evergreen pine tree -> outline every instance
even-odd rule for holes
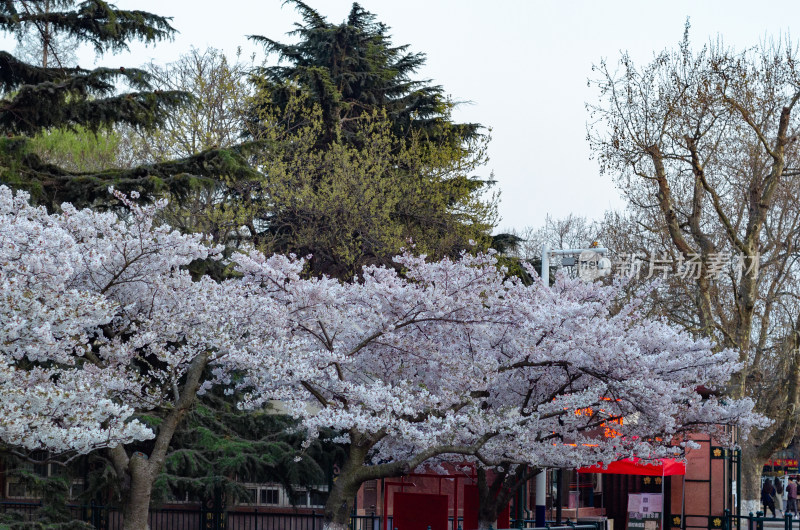
[[[344,460],[342,448],[320,439],[306,449],[300,449],[305,436],[297,428],[297,422],[288,416],[269,409],[242,411],[236,407],[237,397],[226,396],[218,389],[199,397],[197,406],[190,412],[173,438],[164,470],[154,485],[154,499],[164,501],[177,493],[188,492],[191,498],[210,499],[223,494],[229,506],[237,501],[251,502],[245,483],[278,483],[291,494],[298,486],[311,487],[329,484],[334,463]]]
[[[471,173],[485,162],[486,137],[478,124],[459,124],[452,120],[453,102],[446,98],[442,87],[413,77],[425,60],[425,54],[408,52],[409,45],[393,46],[388,27],[355,2],[345,21],[334,25],[301,0],[289,0],[304,19],[290,34],[300,38],[296,44],[285,44],[264,36],[251,36],[279,59],[278,65],[256,69],[252,77],[256,90],[247,132],[256,138],[275,138],[276,126],[284,129],[289,140],[283,150],[266,152],[263,158],[264,184],[255,196],[258,202],[253,230],[256,242],[267,252],[290,252],[311,256],[311,273],[324,273],[348,280],[360,273],[362,265],[374,263],[392,264],[391,257],[412,240],[418,251],[434,258],[457,255],[463,250],[485,249],[491,241],[489,234],[496,218],[496,199],[483,194],[494,181],[477,177]]]
[[[284,44],[267,37],[254,35],[251,39],[264,45],[266,52],[277,54],[279,65],[259,69],[254,78],[262,91],[268,94],[272,102],[284,109],[298,90],[310,96],[309,100],[320,106],[326,133],[325,138],[329,142],[339,133],[349,142],[356,141],[358,127],[357,122],[377,110],[384,112],[393,125],[393,132],[398,136],[407,136],[413,131],[422,131],[433,140],[447,140],[458,144],[465,138],[478,134],[480,124],[455,124],[450,119],[449,113],[455,105],[445,97],[442,86],[431,84],[430,80],[418,80],[411,78],[425,62],[425,54],[408,52],[409,45],[393,46],[388,27],[355,2],[346,20],[339,24],[330,23],[318,12],[300,0],[288,0],[300,13],[304,21],[289,34],[300,38],[296,44]]]
[[[0,182],[30,191],[36,199],[54,208],[64,201],[85,205],[106,197],[109,184],[121,189],[135,189],[150,194],[165,192],[183,193],[200,183],[211,183],[214,176],[244,177],[253,175],[242,152],[243,146],[227,150],[211,150],[178,160],[126,169],[113,168],[88,172],[72,171],[44,161],[31,149],[30,138],[40,132],[60,128],[82,128],[94,132],[121,124],[144,129],[157,127],[171,110],[187,102],[191,95],[178,91],[151,90],[148,73],[140,69],[123,67],[86,69],[61,65],[58,61],[48,61],[45,56],[40,64],[28,64],[6,51],[0,51]],[[47,42],[62,36],[93,46],[97,53],[126,50],[131,40],[154,43],[171,37],[175,31],[168,18],[142,11],[122,10],[102,0],[2,0],[0,4],[0,30],[21,40],[36,38],[44,40],[43,50],[48,50]],[[123,81],[132,91],[119,93],[118,85]]]

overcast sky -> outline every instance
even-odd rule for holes
[[[697,47],[720,35],[727,44],[741,49],[771,37],[791,35],[791,22],[800,23],[800,2],[688,1],[657,2],[598,0],[575,1],[471,0],[361,0],[360,4],[390,26],[394,44],[411,44],[411,51],[426,53],[428,62],[418,76],[435,81],[457,100],[471,102],[460,106],[455,115],[457,121],[477,122],[492,128],[491,158],[483,176],[493,171],[501,192],[499,229],[540,225],[548,213],[558,218],[573,213],[599,219],[608,208],[621,208],[623,203],[609,176],[600,177],[586,142],[586,102],[596,101],[596,93],[586,85],[593,65],[605,58],[614,62],[625,49],[640,63],[666,47],[674,48],[682,37],[685,20],[690,17],[692,41]],[[300,17],[291,6],[281,6],[281,0],[116,0],[119,8],[146,10],[173,18],[173,25],[180,33],[175,40],[152,47],[131,46],[131,53],[105,57],[100,64],[136,66],[151,60],[171,62],[194,46],[201,49],[212,46],[233,54],[239,45],[248,53],[259,49],[246,42],[246,34],[262,34],[282,41]],[[344,0],[305,0],[333,23],[345,19],[352,3]],[[94,59],[90,52],[80,63],[85,66]]]

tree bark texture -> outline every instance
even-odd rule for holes
[[[160,425],[149,457],[139,452],[129,456],[124,446],[118,446],[110,450],[111,457],[119,477],[123,479],[123,530],[147,530],[149,526],[149,511],[153,484],[162,470],[171,441],[176,429],[186,413],[195,402],[201,378],[208,361],[208,353],[201,353],[194,358],[188,367],[183,385],[173,406]]]
[[[750,444],[742,446],[741,463],[741,476],[742,480],[741,489],[741,511],[740,515],[747,515],[751,512],[754,513],[763,509],[760,501],[761,483],[761,474],[763,466],[767,458],[763,457],[757,448]]]

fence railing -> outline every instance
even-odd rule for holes
[[[537,530],[541,530],[545,529],[550,530],[605,530],[606,526],[604,522],[600,521],[583,522],[577,523],[568,520],[559,524],[554,521],[545,521],[545,527],[537,527],[535,519],[511,519],[511,529]]]
[[[224,523],[220,526],[227,530],[322,530],[324,516],[320,513],[276,513],[257,508],[246,510],[236,509],[217,514],[203,510],[197,507],[165,508],[151,509],[149,517],[149,529],[154,530],[195,530],[209,528],[206,518],[213,519],[215,515]],[[87,505],[69,505],[68,509],[74,519],[84,521],[101,530],[119,530],[122,526],[122,515],[116,508],[93,504]],[[0,501],[0,514],[12,515],[19,522],[36,522],[41,503],[29,502]],[[375,514],[352,516],[350,522],[350,530],[383,530],[383,517]],[[575,524],[568,521],[557,526],[554,522],[548,522],[546,528],[550,530],[606,530],[597,523],[585,523]],[[535,521],[531,519],[511,520],[511,529],[535,529]],[[461,530],[464,519],[449,517],[449,530]],[[389,530],[393,530],[393,517],[389,516],[387,526]],[[763,530],[763,528],[751,528],[747,527],[740,530]]]
[[[759,511],[754,514],[751,512],[747,515],[737,515],[725,510],[723,530],[779,530],[781,526],[786,530],[800,530],[800,520],[788,513],[781,517],[767,517],[766,514]]]
[[[256,509],[245,511],[228,511],[226,522],[226,530],[321,530],[323,526],[323,518],[321,514],[277,514],[265,512]]]
[[[151,509],[149,517],[150,530],[189,530],[208,529],[205,517],[217,515],[222,523],[219,527],[228,530],[322,530],[324,517],[321,513],[275,513],[261,509],[231,510],[218,514],[202,510],[198,507]],[[800,520],[788,514],[783,517],[767,517],[762,511],[739,516],[726,511],[722,519],[722,530],[800,530]],[[101,530],[119,530],[122,526],[122,515],[116,508],[93,504],[67,506],[73,519],[84,521]],[[603,522],[585,522],[575,523],[568,521],[559,525],[549,520],[543,529],[537,529],[534,519],[511,519],[511,529],[538,530],[606,530]],[[0,513],[20,522],[35,522],[39,518],[40,502],[0,501]],[[383,530],[383,518],[379,515],[360,515],[351,517],[350,530]],[[463,523],[461,517],[456,520],[449,517],[449,530],[460,530]],[[388,530],[393,530],[393,517],[388,517]],[[708,528],[717,529],[716,523]]]
[[[192,530],[220,528],[227,530],[323,530],[324,515],[313,511],[309,513],[279,513],[257,508],[244,510],[238,509],[219,512],[204,510],[197,506],[182,508],[165,508],[151,509],[149,516],[149,529],[154,530]],[[67,508],[74,519],[84,521],[101,530],[119,530],[122,526],[122,515],[116,508],[93,504],[88,505],[69,505]],[[0,501],[0,515],[10,515],[13,520],[21,522],[34,522],[39,518],[40,502],[28,502]],[[378,514],[352,516],[350,522],[350,530],[383,530],[383,517]],[[457,530],[460,519],[456,523],[450,518],[450,530]],[[216,526],[207,524],[209,520],[217,520],[223,523]],[[392,528],[393,518],[388,516],[388,528]]]

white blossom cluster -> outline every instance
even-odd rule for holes
[[[209,338],[221,323],[210,309],[222,298],[221,287],[208,280],[193,282],[182,266],[215,253],[197,236],[186,236],[153,224],[153,215],[159,205],[143,208],[118,195],[130,208],[125,221],[114,214],[77,210],[66,203],[61,214],[49,214],[42,208],[29,206],[27,194],[0,187],[0,323],[0,440],[30,449],[88,452],[93,449],[153,437],[151,430],[135,418],[135,414],[166,403],[188,364],[198,353],[215,349],[217,342]]]
[[[246,284],[271,287],[269,292],[251,294],[274,300],[276,288],[287,305],[288,333],[275,342],[265,336],[254,351],[240,351],[229,361],[251,374],[245,383],[251,390],[249,406],[277,398],[314,434],[327,427],[344,432],[354,444],[368,440],[373,462],[412,461],[419,455],[437,456],[451,452],[481,459],[484,463],[515,461],[538,465],[579,465],[634,455],[650,457],[680,450],[678,435],[688,430],[711,430],[720,425],[738,425],[743,433],[764,420],[752,413],[752,401],[705,399],[696,391],[701,384],[711,391],[723,387],[737,366],[734,351],[715,352],[708,341],[697,340],[665,322],[644,319],[635,300],[614,311],[622,290],[562,277],[552,288],[539,282],[527,287],[516,279],[506,279],[491,255],[463,256],[458,260],[433,262],[407,254],[397,258],[402,274],[390,268],[365,268],[363,277],[347,284],[328,279],[297,281],[302,260],[284,277],[276,259],[254,254],[234,258]]]
[[[633,455],[652,456],[677,450],[672,443],[683,430],[709,429],[714,425],[737,425],[744,431],[763,421],[752,413],[751,401],[704,399],[695,390],[701,385],[711,390],[722,387],[736,368],[734,352],[719,351],[665,323],[643,318],[635,300],[619,307],[620,288],[560,278],[553,287],[506,278],[491,254],[433,262],[407,253],[399,257],[396,268],[368,267],[352,282],[302,277],[304,261],[291,256],[233,255],[233,263],[240,277],[219,283],[205,277],[194,281],[184,267],[193,261],[220,255],[199,236],[183,235],[153,222],[159,204],[143,207],[116,193],[128,207],[125,217],[64,206],[58,215],[29,205],[27,196],[0,186],[0,427],[0,440],[32,449],[88,451],[153,436],[136,415],[177,405],[189,368],[199,362],[212,377],[199,380],[200,393],[219,383],[248,391],[242,406],[256,407],[269,400],[280,400],[314,437],[323,429],[335,429],[351,442],[364,444],[373,462],[412,461],[415,465],[433,457],[479,458],[487,464],[501,460],[539,465],[578,465]]]

